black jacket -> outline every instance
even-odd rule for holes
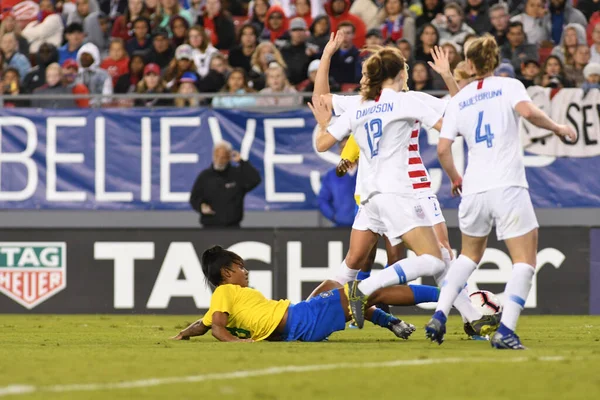
[[[211,166],[200,173],[195,182],[190,195],[190,204],[200,215],[200,223],[205,227],[219,227],[238,226],[243,218],[245,195],[261,183],[261,178],[258,171],[248,162],[241,160],[239,166],[228,165],[224,171],[217,171]],[[201,203],[207,203],[216,214],[208,215],[201,214]]]
[[[280,50],[283,58],[288,67],[288,74],[289,80],[292,85],[296,85],[303,81],[307,78],[307,71],[309,63],[312,61],[313,57],[309,57],[306,53],[307,47],[305,42],[299,45],[293,45],[288,41]]]
[[[333,56],[330,63],[330,76],[332,76],[336,82],[340,84],[353,83],[358,84],[361,78],[361,64],[360,51],[355,47],[353,47],[346,51],[338,50]]]
[[[45,77],[46,71],[46,67],[51,64],[58,62],[59,58],[59,54],[57,48],[51,44],[46,43],[42,46],[47,46],[51,51],[51,57],[47,60],[42,60],[39,53],[36,56],[37,61],[37,65],[30,70],[25,76],[23,80],[22,86],[24,93],[32,93],[36,89],[43,86],[46,82]]]
[[[217,42],[215,45],[216,48],[220,50],[228,50],[234,46],[235,42],[235,28],[234,23],[230,16],[222,13],[214,17],[213,22],[215,31],[217,38]],[[202,15],[200,15],[197,20],[198,25],[203,26],[204,24],[204,19]]]
[[[246,56],[243,52],[242,47],[239,45],[231,49],[228,56],[229,63],[231,67],[239,67],[244,69],[248,74],[251,69],[251,56]]]

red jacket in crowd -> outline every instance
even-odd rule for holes
[[[101,63],[100,67],[108,72],[112,79],[113,83],[113,87],[115,86],[119,77],[129,72],[129,58],[125,57],[119,60],[114,60],[107,56]]]
[[[289,30],[289,21],[285,14],[285,13],[282,7],[278,5],[272,5],[268,10],[265,16],[265,28],[269,30],[270,34],[270,40],[273,42],[281,37],[285,33]],[[269,23],[269,19],[272,13],[278,13],[282,15],[282,24],[280,28],[276,30],[272,29]]]
[[[355,28],[355,32],[354,45],[359,49],[363,47],[365,43],[365,37],[367,32],[365,23],[357,16],[349,12],[351,5],[350,0],[345,0],[346,7],[343,13],[334,17],[331,7],[331,0],[325,4],[325,9],[330,18],[331,24],[331,31],[336,32],[340,23],[344,21],[348,21],[352,23]]]

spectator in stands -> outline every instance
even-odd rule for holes
[[[164,73],[164,79],[168,89],[170,89],[175,86],[177,82],[181,79],[184,73],[190,73],[196,76],[195,82],[199,82],[200,78],[197,72],[198,68],[194,61],[193,49],[190,45],[184,44],[177,47],[175,54],[175,58],[172,60]]]
[[[161,77],[160,73],[161,71],[160,66],[154,63],[150,63],[145,66],[144,70],[143,79],[137,84],[136,92],[140,94],[168,94],[169,92],[164,81]],[[149,107],[172,106],[174,100],[165,98],[140,98],[135,100],[135,107]]]
[[[198,77],[195,73],[185,72],[180,78],[176,87],[177,88],[176,92],[181,96],[176,98],[174,102],[175,106],[179,108],[190,107],[198,107],[200,104],[198,97],[196,96],[198,93],[197,85],[198,81]]]
[[[220,91],[226,83],[226,76],[228,73],[230,68],[224,55],[220,53],[215,53],[210,61],[210,68],[208,74],[198,82],[198,88],[200,93],[215,93]]]
[[[319,47],[320,51],[318,52],[322,52],[329,39],[331,31],[331,25],[329,17],[325,15],[320,15],[315,18],[310,28],[310,36],[308,42]]]
[[[407,63],[411,68],[415,61],[415,59],[413,55],[413,49],[410,43],[405,39],[401,39],[396,42],[396,45],[401,52],[407,62]]]
[[[49,65],[45,70],[45,79],[46,83],[42,86],[35,89],[33,93],[36,95],[47,96],[56,96],[58,97],[46,98],[37,98],[31,101],[31,106],[38,108],[61,109],[75,108],[77,106],[73,98],[66,98],[66,95],[72,94],[72,90],[63,84],[62,79],[62,71],[60,65],[56,62]]]
[[[114,88],[114,92],[121,94],[135,92],[137,84],[142,80],[143,76],[143,71],[145,66],[144,59],[144,54],[139,52],[133,54],[130,59],[128,67],[129,72],[124,74],[119,77],[116,84]]]
[[[186,19],[178,15],[171,18],[170,27],[172,34],[171,42],[173,47],[176,48],[181,45],[188,42],[189,27],[190,27]]]
[[[27,24],[20,34],[29,41],[29,54],[36,54],[41,44],[46,42],[58,47],[62,45],[64,25],[61,16],[55,12],[52,1],[46,0],[40,1],[40,13],[37,19]]]
[[[489,10],[490,22],[492,27],[488,32],[493,35],[500,48],[502,46],[506,43],[506,36],[508,29],[509,23],[509,19],[508,6],[504,3],[500,3],[492,6]]]
[[[114,20],[116,17],[125,13],[127,9],[128,4],[128,0],[98,0],[98,4],[99,10],[108,15],[111,20]]]
[[[598,0],[577,0],[574,4],[576,3],[576,8],[583,14],[587,21],[590,20],[594,12],[600,11],[600,6]]]
[[[104,59],[100,65],[100,67],[108,72],[112,79],[113,87],[117,84],[118,79],[123,75],[129,72],[129,58],[126,53],[123,40],[119,38],[114,38],[111,42],[108,57]]]
[[[31,64],[26,56],[18,52],[18,43],[15,34],[11,32],[12,33],[5,33],[1,38],[0,46],[4,54],[7,67],[11,67],[16,69],[20,78],[23,79],[31,68]]]
[[[266,0],[254,0],[254,5],[251,11],[251,17],[249,22],[256,26],[261,33],[263,31],[266,21],[266,15],[270,7],[270,3]]]
[[[246,72],[241,68],[237,67],[232,70],[227,79],[227,82],[221,91],[221,93],[226,93],[234,95],[246,95],[254,92],[252,90],[248,85],[248,80]],[[212,106],[218,108],[243,108],[256,106],[256,98],[249,96],[220,96],[213,98]]]
[[[432,79],[428,65],[425,61],[417,60],[414,64],[411,69],[411,82],[410,86],[412,90],[419,91],[429,91],[433,89],[432,83]]]
[[[563,64],[557,56],[550,55],[546,60],[543,65],[540,75],[536,81],[536,84],[545,87],[557,88],[568,87],[572,87],[573,85],[565,76]]]
[[[296,18],[298,17],[304,19],[307,27],[311,26],[313,21],[311,9],[311,5],[310,0],[295,0],[294,4],[295,8],[295,12],[292,18]]]
[[[200,214],[200,222],[205,228],[222,227],[234,228],[239,226],[243,218],[244,208],[244,196],[262,182],[259,172],[247,161],[243,160],[238,152],[234,152],[229,142],[222,141],[215,144],[213,154],[213,161],[211,166],[201,172],[194,183],[190,196],[190,206]],[[238,166],[230,165],[232,161],[239,164]]]
[[[150,33],[151,31],[150,21],[147,18],[141,17],[133,21],[133,37],[127,41],[126,46],[127,53],[130,55],[134,54],[136,52],[143,52],[147,54],[151,51],[152,47],[152,41]]]
[[[574,23],[581,25],[584,29],[587,25],[587,21],[585,17],[580,11],[576,9],[566,0],[550,0],[549,12],[545,17],[546,26],[549,27],[549,33],[552,41],[557,44],[560,42],[563,31],[567,25]]]
[[[206,11],[202,19],[198,21],[200,25],[209,31],[209,36],[212,44],[219,50],[227,50],[231,48],[235,41],[235,29],[233,21],[230,15],[227,11],[222,9],[221,0],[206,0]]]
[[[29,56],[29,44],[28,40],[21,35],[21,31],[20,26],[17,22],[15,16],[12,11],[4,11],[0,16],[1,20],[0,29],[0,38],[6,33],[14,33],[17,39],[18,45],[18,51],[26,56]]]
[[[356,48],[362,48],[364,44],[367,29],[365,23],[358,17],[349,12],[350,6],[350,0],[329,0],[326,4],[325,9],[331,20],[331,30],[336,31],[340,29],[340,24],[348,22],[353,25],[355,34],[354,35],[353,43]]]
[[[0,76],[1,76],[3,71],[6,66],[5,58],[4,53],[1,48],[1,45],[0,48]]]
[[[460,51],[460,46],[456,42],[449,40],[444,41],[440,41],[440,47],[448,54],[448,58],[450,65],[452,71],[461,60]]]
[[[425,23],[421,28],[418,37],[419,38],[417,44],[415,51],[415,59],[425,61],[429,61],[433,62],[433,58],[431,54],[433,48],[439,44],[439,34],[436,27],[430,23]]]
[[[108,72],[100,68],[100,64],[101,60],[98,48],[93,43],[87,43],[82,46],[77,54],[77,61],[79,65],[77,83],[82,83],[87,87],[92,95],[104,95],[100,98],[93,98],[90,103],[93,105],[99,105],[102,103],[107,103],[111,101],[109,96],[113,94],[113,88],[112,79]]]
[[[510,60],[517,74],[520,74],[521,63],[528,59],[534,58],[535,60],[538,56],[537,46],[535,45],[528,44],[525,39],[525,35],[523,31],[523,25],[519,22],[511,22],[509,25],[509,29],[507,35],[507,42],[501,49],[501,58],[504,59]]]
[[[366,47],[381,46],[384,44],[383,37],[382,32],[381,34],[381,29],[375,28],[369,30],[366,35],[365,46]]]
[[[207,32],[203,27],[196,26],[189,29],[188,39],[190,47],[192,48],[193,60],[197,68],[197,72],[201,79],[208,74],[210,67],[210,61],[213,55],[217,53],[218,51],[210,42]]]
[[[99,50],[102,58],[107,57],[111,41],[110,40],[111,23],[107,15],[101,12],[93,12],[88,15],[83,24],[83,29],[86,36],[87,42],[95,44]]]
[[[302,91],[309,92],[314,92],[314,85],[318,68],[320,64],[320,60],[318,59],[313,61],[309,64],[308,71],[308,80],[307,84]],[[330,92],[333,93],[340,92],[341,88],[339,84],[329,75],[329,80]],[[307,97],[309,98],[305,98],[305,103],[311,101],[312,101],[312,97]]]
[[[3,70],[2,78],[2,82],[0,86],[0,100],[5,95],[16,96],[22,93],[20,83],[21,78],[17,69],[10,66]],[[2,107],[6,108],[21,107],[27,107],[31,104],[28,100],[20,99],[10,100],[4,99]]]
[[[582,88],[586,94],[590,89],[600,89],[600,64],[598,63],[590,62],[583,70],[585,81],[582,85]]]
[[[313,45],[306,44],[307,36],[307,25],[303,18],[294,18],[290,23],[289,39],[280,49],[282,56],[288,67],[288,74],[289,80],[292,85],[297,85],[306,79],[307,69],[310,62],[317,55],[318,49]]]
[[[144,7],[148,15],[151,24],[152,30],[157,29],[162,22],[164,17],[159,1],[160,0],[144,0]]]
[[[59,63],[62,64],[65,60],[70,59],[76,59],[79,50],[83,44],[85,38],[82,25],[78,23],[73,23],[65,28],[65,34],[66,42],[63,46],[59,48]]]
[[[39,87],[43,86],[46,82],[46,69],[48,65],[58,62],[58,50],[52,44],[44,43],[40,47],[36,56],[36,66],[32,68],[23,80],[22,88],[25,93],[31,93]]]
[[[62,79],[63,85],[69,88],[70,92],[74,95],[89,95],[89,89],[83,84],[76,82],[78,69],[78,63],[73,59],[67,59],[62,65]],[[88,108],[90,103],[90,98],[77,98],[73,100],[78,108]]]
[[[264,29],[261,35],[261,39],[266,40],[273,42],[279,39],[288,31],[289,27],[289,22],[284,12],[282,7],[278,5],[272,5],[269,9],[266,16]]]
[[[158,28],[154,34],[153,41],[153,45],[148,57],[149,63],[154,63],[158,65],[161,69],[165,69],[170,63],[173,59],[174,55],[174,50],[170,43],[168,31],[164,30],[166,29]]]
[[[585,67],[590,61],[590,49],[586,44],[582,44],[577,46],[576,50],[573,57],[573,65],[565,65],[565,75],[567,79],[573,83],[575,87],[580,87],[584,83],[585,79],[583,71]]]
[[[265,86],[266,75],[265,74],[271,62],[275,62],[287,69],[287,65],[278,49],[270,42],[261,42],[257,47],[251,59],[251,63],[252,67],[249,73],[250,86],[257,91],[262,90]]]
[[[332,56],[330,70],[330,74],[338,84],[358,84],[362,75],[360,52],[354,44],[355,28],[353,24],[347,20],[338,24],[338,30],[343,33],[343,41],[339,50]]]
[[[258,39],[259,33],[257,27],[251,23],[246,23],[240,28],[237,41],[238,45],[232,48],[229,53],[228,57],[230,65],[235,68],[241,68],[248,73],[251,69],[251,58],[258,45]]]
[[[438,29],[440,36],[440,40],[451,40],[461,45],[464,43],[466,35],[475,33],[475,31],[464,22],[464,14],[462,8],[456,2],[450,2],[444,8],[444,18],[441,22],[434,21],[433,23]]]
[[[588,43],[586,41],[585,31],[582,26],[576,23],[573,23],[566,26],[562,35],[560,45],[556,46],[552,51],[552,55],[559,57],[564,65],[573,65],[573,57],[576,49],[579,45]]]
[[[427,23],[432,23],[436,20],[442,21],[444,14],[444,0],[424,0],[422,3],[422,14],[416,18],[416,26],[420,27]]]
[[[381,31],[384,41],[391,40],[389,41],[395,42],[400,39],[406,39],[414,47],[416,34],[415,21],[410,12],[406,11],[401,0],[384,0],[384,6],[380,14],[382,21]]]
[[[344,176],[340,177],[336,176],[336,168],[330,169],[323,178],[321,184],[321,188],[318,195],[318,203],[319,209],[323,216],[332,222],[338,227],[351,227],[354,221],[356,204],[354,195],[356,186],[357,172],[357,165],[353,165]],[[340,152],[344,147],[348,139],[344,139],[339,144]]]
[[[598,63],[600,63],[600,24],[596,24],[593,29],[592,34],[592,40],[593,40],[592,44],[590,48],[591,56],[591,62]]]
[[[66,22],[67,26],[76,23],[83,25],[85,19],[90,13],[90,7],[89,0],[76,0],[76,9],[68,15]]]
[[[181,16],[187,20],[189,25],[193,24],[192,16],[190,12],[184,8],[179,4],[178,0],[160,0],[158,7],[159,11],[157,14],[159,19],[158,26],[165,29],[169,30],[169,23],[172,17],[177,15]]]
[[[509,61],[510,60],[502,60],[502,61],[498,66],[494,72],[495,77],[496,76],[503,77],[516,78],[516,75],[515,70],[513,66]]]
[[[201,17],[205,3],[205,0],[193,0],[189,1],[189,6],[188,11],[190,12],[192,19],[192,24],[197,24],[198,18]]]
[[[365,24],[365,29],[369,30],[372,29],[381,29],[381,24],[384,17],[380,12],[384,6],[384,0],[353,0],[349,12],[362,20]]]
[[[133,23],[139,18],[147,18],[149,15],[145,7],[143,0],[129,0],[128,3],[127,9],[124,14],[117,17],[113,24],[111,36],[114,37],[120,38],[127,42],[128,40],[132,39],[135,28]]]
[[[489,8],[486,2],[482,0],[467,0],[467,4],[465,8],[465,20],[468,25],[475,31],[478,36],[489,31],[490,27]]]
[[[540,44],[549,40],[550,36],[546,26],[545,17],[546,11],[543,0],[527,0],[524,12],[511,18],[510,22],[521,22],[529,44]]]
[[[521,77],[518,78],[524,85],[527,88],[531,86],[535,85],[535,81],[537,76],[539,76],[540,70],[540,65],[536,59],[529,59],[524,62],[521,68]]]
[[[282,66],[272,62],[266,72],[266,87],[259,92],[262,94],[294,94],[298,92],[296,90],[288,81],[285,70]],[[256,100],[258,105],[264,107],[278,106],[287,107],[293,107],[300,106],[302,102],[302,98],[299,96],[275,96],[271,97],[260,97]]]

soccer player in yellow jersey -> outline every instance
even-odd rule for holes
[[[344,330],[346,322],[350,320],[348,297],[341,285],[334,281],[325,281],[313,292],[308,300],[293,305],[289,300],[269,300],[258,291],[248,287],[248,272],[244,266],[244,260],[236,254],[215,245],[202,254],[202,268],[208,282],[215,287],[208,312],[200,319],[172,338],[178,340],[186,340],[193,336],[203,335],[212,329],[213,336],[220,341],[229,342],[241,341],[248,342],[267,340],[272,341],[300,341],[315,342],[324,340],[334,332]],[[419,285],[407,286],[395,285],[378,291],[372,294],[369,300],[366,318],[375,324],[390,330],[398,337],[406,339],[414,332],[415,327],[371,305],[380,302],[393,305],[414,305],[416,290],[421,293],[422,301],[437,301],[438,288]],[[422,296],[425,291],[429,296]]]

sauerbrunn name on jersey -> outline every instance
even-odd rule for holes
[[[0,291],[27,309],[32,309],[52,296],[66,288],[66,242],[0,242]]]

